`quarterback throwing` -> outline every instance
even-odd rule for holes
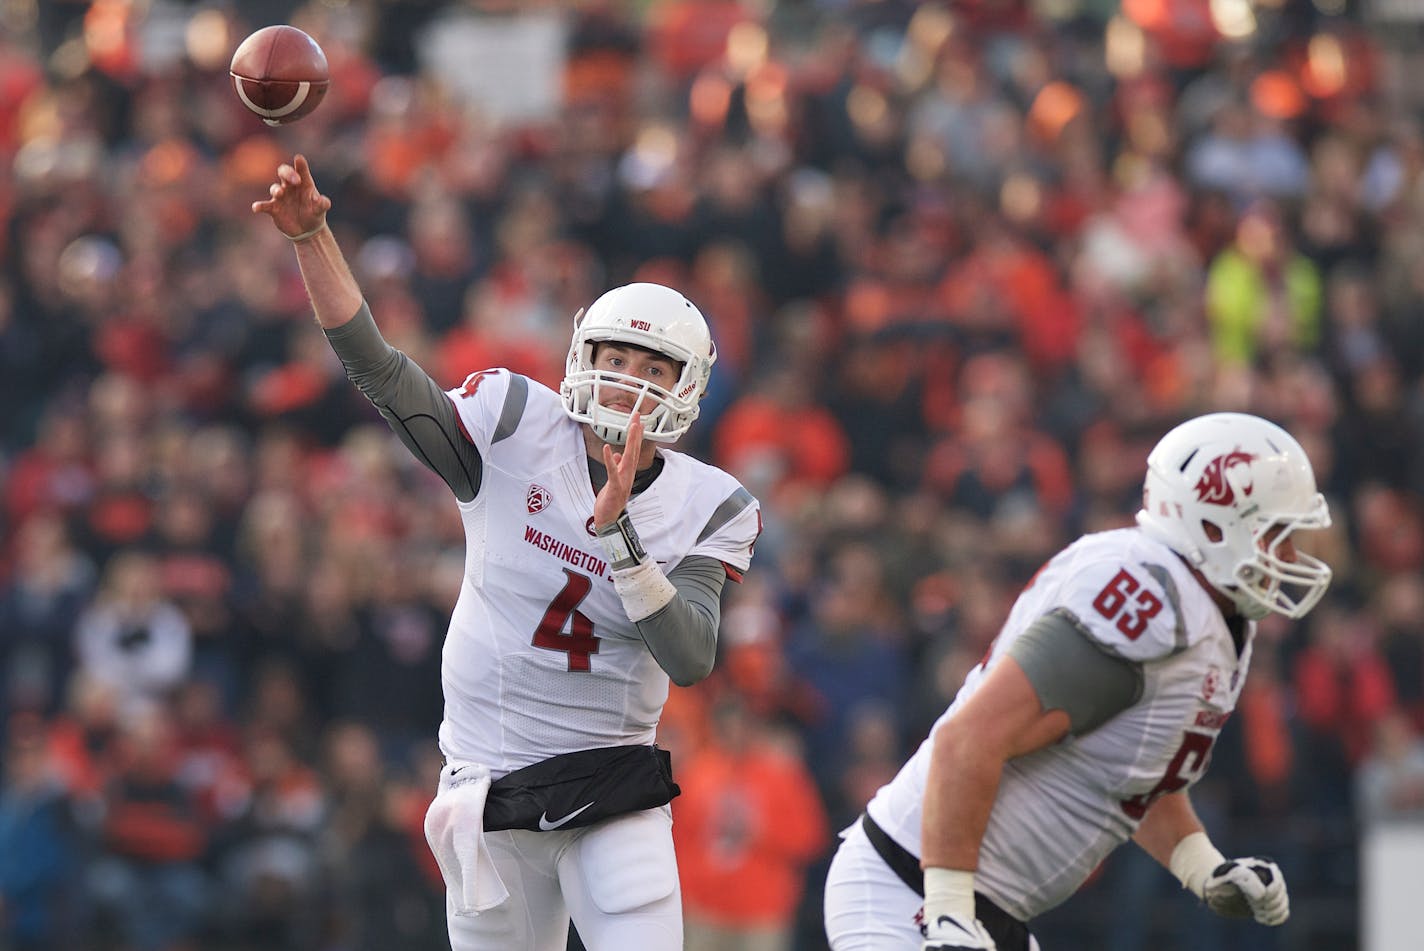
[[[668,802],[678,793],[668,756],[653,743],[670,680],[686,685],[704,678],[713,667],[722,587],[748,568],[761,523],[757,501],[728,474],[668,448],[695,420],[717,355],[706,322],[691,301],[659,284],[633,284],[608,291],[577,316],[560,392],[503,369],[479,369],[447,392],[381,336],[325,219],[331,201],[318,191],[303,156],[279,167],[267,199],[252,204],[291,239],[319,323],[350,377],[419,459],[444,479],[455,495],[466,536],[465,573],[443,650],[444,718],[438,736],[446,764],[424,828],[446,883],[449,934],[454,951],[564,951],[571,918],[591,951],[633,948],[668,951],[682,948],[682,913]]]

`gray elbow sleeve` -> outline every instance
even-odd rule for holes
[[[683,560],[668,576],[679,594],[660,610],[637,623],[637,629],[658,663],[677,685],[686,686],[699,682],[711,672],[715,661],[717,629],[720,623],[720,594],[726,578],[725,568],[714,558],[695,556]]]
[[[482,481],[482,462],[478,450],[461,434],[453,405],[440,388],[410,357],[394,348],[382,337],[365,302],[351,321],[324,332],[352,382],[371,401],[412,454],[447,483],[460,501],[473,500]]]
[[[1091,731],[1136,702],[1143,688],[1142,670],[1139,664],[1111,655],[1097,645],[1070,614],[1053,612],[1039,618],[1008,646],[1007,650],[1029,678],[1044,709],[1061,709],[1069,715],[1072,735],[1081,735]]]

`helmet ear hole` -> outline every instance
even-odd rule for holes
[[[1222,542],[1225,536],[1223,530],[1216,523],[1203,519],[1201,522],[1203,532],[1207,539],[1214,544]]]

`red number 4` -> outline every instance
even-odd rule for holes
[[[534,647],[568,653],[568,671],[591,671],[590,655],[599,652],[599,639],[595,636],[593,621],[577,609],[592,588],[592,579],[564,568],[568,579],[564,587],[549,605],[534,634],[531,642]]]
[[[1093,607],[1108,621],[1116,620],[1116,628],[1132,641],[1144,632],[1149,621],[1161,611],[1163,604],[1159,598],[1141,585],[1139,581],[1125,569],[1121,569],[1093,600]]]
[[[499,371],[493,369],[491,370],[482,370],[471,373],[464,381],[460,394],[462,398],[469,398],[474,396],[484,379],[498,375]]]

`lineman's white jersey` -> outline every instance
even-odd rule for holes
[[[670,683],[631,622],[614,588],[607,559],[591,528],[594,500],[582,427],[568,416],[557,393],[525,377],[498,368],[471,374],[463,386],[449,391],[463,429],[483,458],[483,479],[474,500],[460,504],[466,535],[465,575],[443,650],[444,719],[438,736],[445,757],[487,764],[495,777],[561,753],[604,746],[651,744]],[[734,578],[747,569],[761,521],[757,502],[732,476],[686,455],[660,448],[665,467],[650,486],[631,498],[627,509],[648,555],[669,572],[687,555],[719,558]]]
[[[1157,796],[1189,787],[1205,772],[1216,737],[1233,710],[1249,665],[1254,624],[1248,624],[1240,657],[1220,610],[1178,556],[1134,527],[1085,536],[1050,560],[1019,597],[984,663],[975,668],[935,728],[952,716],[981,683],[987,669],[1002,659],[1009,644],[1038,618],[1050,612],[1066,613],[1106,651],[1141,664],[1144,682],[1140,700],[1084,736],[1069,736],[1053,746],[1007,762],[980,851],[975,888],[1023,922],[1068,899],[1111,850],[1132,836],[1147,807]],[[922,804],[932,745],[928,738],[893,780],[879,790],[867,808],[874,821],[911,853],[922,856]]]

